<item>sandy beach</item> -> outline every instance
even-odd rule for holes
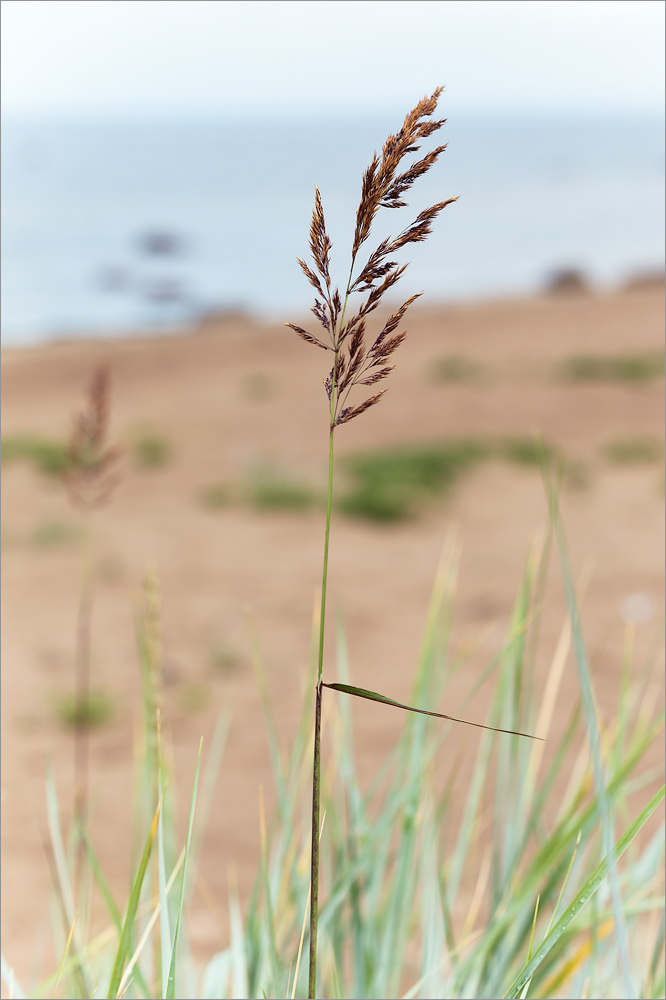
[[[159,580],[164,682],[164,729],[180,787],[183,824],[200,735],[207,748],[221,711],[231,712],[230,728],[202,857],[191,932],[200,955],[210,955],[224,943],[228,866],[236,869],[242,896],[252,884],[259,854],[259,786],[271,808],[272,778],[247,628],[255,629],[284,747],[290,745],[301,702],[310,651],[312,611],[320,582],[324,513],[316,499],[326,482],[328,418],[323,382],[329,358],[285,329],[229,314],[183,334],[69,342],[2,350],[2,440],[28,434],[64,442],[96,365],[109,364],[112,388],[111,439],[121,447],[121,481],[109,504],[93,516],[91,533],[96,575],[92,629],[93,687],[107,696],[112,715],[91,732],[91,835],[119,901],[125,898],[128,876],[134,739],[141,708],[135,625],[147,572]],[[563,457],[567,471],[560,500],[573,566],[581,590],[584,626],[601,712],[610,716],[617,696],[627,629],[632,628],[635,662],[642,663],[659,634],[664,596],[664,465],[650,450],[663,445],[664,376],[622,374],[621,366],[602,377],[576,380],[565,364],[582,355],[601,360],[652,359],[663,351],[664,288],[657,283],[613,292],[552,295],[522,300],[414,308],[385,399],[336,434],[342,484],[344,458],[363,451],[461,438],[489,443],[539,436]],[[45,475],[30,460],[6,461],[2,485],[2,905],[3,953],[27,979],[56,967],[49,943],[49,870],[42,840],[46,833],[45,774],[52,760],[66,823],[72,799],[72,732],[62,722],[58,698],[73,690],[77,611],[81,577],[81,522],[58,478]],[[470,650],[470,669],[455,681],[445,710],[456,716],[480,669],[501,646],[530,545],[547,527],[547,503],[539,469],[492,455],[474,463],[442,496],[431,496],[405,521],[382,523],[334,515],[329,606],[345,617],[353,680],[406,701],[442,547],[455,543],[460,551],[453,646]],[[355,709],[359,755],[366,778],[373,775],[400,731],[403,719],[361,701]],[[313,504],[303,510],[260,508],[250,501],[261,471],[311,490]],[[555,566],[543,622],[536,686],[543,685],[566,611]],[[560,712],[564,726],[577,677],[571,656]],[[489,695],[481,690],[463,712],[482,721]],[[460,755],[472,757],[478,731],[463,729]],[[664,698],[661,675],[652,681],[654,699]],[[334,673],[335,649],[331,642],[327,669]]]

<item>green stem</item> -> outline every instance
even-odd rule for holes
[[[310,930],[309,963],[309,985],[308,994],[309,1000],[314,1000],[316,993],[316,966],[318,911],[319,865],[320,778],[321,770],[321,710],[326,601],[332,496],[334,453],[334,439],[335,385],[333,385],[331,396],[331,424],[329,438],[329,462],[328,495],[323,564],[318,663],[318,675],[317,680],[313,763],[312,812]]]
[[[326,602],[329,546],[332,502],[334,451],[334,429],[331,425],[329,440],[329,466],[327,509],[324,548],[322,580],[320,618],[318,664],[318,672],[317,683],[320,684],[322,679],[324,646]],[[334,418],[335,387],[333,387],[331,407],[331,424]]]
[[[315,732],[314,737],[312,816],[311,879],[309,967],[308,994],[309,1000],[313,1000],[316,996],[316,970],[317,946],[319,861],[319,827],[320,805],[321,741],[321,716],[322,686],[318,684],[316,690]]]
[[[318,661],[313,762],[311,860],[310,930],[308,998],[314,1000],[316,995],[316,975],[319,873],[319,828],[321,772],[321,709],[327,582],[333,483],[334,455],[334,435],[336,415],[336,364],[340,347],[333,329],[333,343],[335,347],[335,359],[333,363],[330,406],[328,493],[322,576]],[[338,329],[342,330],[349,296],[355,258],[353,257],[342,312]]]

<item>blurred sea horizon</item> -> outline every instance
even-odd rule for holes
[[[332,246],[333,281],[346,282],[350,247],[363,170],[399,121],[370,117],[366,120],[270,120],[110,121],[4,120],[2,127],[2,338],[5,346],[39,343],[62,337],[88,337],[183,325],[217,312],[237,311],[265,319],[298,319],[308,311],[312,296],[295,258],[308,256],[308,235],[315,183],[320,187]],[[411,264],[401,285],[404,296],[425,289],[428,304],[537,293],[559,272],[574,271],[593,286],[604,288],[664,268],[664,138],[662,117],[571,119],[459,115],[438,133],[449,146],[436,167],[419,182],[407,209],[379,214],[376,237],[398,232],[429,204],[458,194],[460,201],[444,210],[428,242],[411,249]]]

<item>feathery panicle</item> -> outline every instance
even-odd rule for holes
[[[457,199],[449,198],[421,211],[413,222],[396,237],[383,239],[356,272],[357,256],[370,235],[373,222],[380,208],[399,208],[405,206],[404,196],[415,182],[434,165],[446,146],[440,145],[405,167],[402,160],[419,150],[420,143],[442,127],[446,120],[432,120],[442,88],[440,87],[429,97],[424,97],[406,117],[399,132],[386,138],[380,157],[376,152],[364,174],[353,240],[350,274],[343,301],[337,289],[332,291],[330,268],[331,241],[327,233],[320,191],[315,187],[315,202],[310,229],[310,248],[314,269],[299,259],[302,270],[317,293],[312,312],[326,333],[327,344],[299,326],[287,323],[302,339],[321,348],[335,351],[335,361],[324,383],[331,407],[331,430],[359,415],[379,400],[385,390],[354,407],[345,405],[352,389],[359,385],[370,386],[387,377],[393,366],[386,363],[405,337],[405,333],[395,333],[408,308],[420,295],[413,295],[391,316],[369,349],[365,346],[366,317],[380,305],[384,296],[401,278],[407,266],[392,259],[395,253],[410,244],[424,241],[431,232],[433,222],[443,209]],[[353,292],[366,296],[353,316],[345,321],[348,303]]]
[[[110,395],[110,376],[108,366],[102,365],[96,369],[90,384],[84,409],[74,417],[68,450],[68,466],[64,477],[70,498],[75,505],[87,511],[105,505],[119,480],[112,470],[119,456],[119,449],[106,445],[108,430]]]

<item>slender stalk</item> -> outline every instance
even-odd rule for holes
[[[86,512],[84,520],[84,535],[82,559],[81,587],[77,620],[75,666],[74,719],[74,821],[84,830],[87,822],[89,790],[90,747],[89,720],[91,681],[91,631],[93,600],[92,542],[90,520]],[[83,860],[83,844],[80,838],[76,850],[76,885],[80,883]]]
[[[311,867],[311,893],[308,998],[312,1000],[316,997],[316,969],[317,947],[318,905],[319,858],[320,779],[321,769],[321,717],[322,687],[319,682],[316,689],[316,700],[313,769],[312,828]]]
[[[334,462],[334,429],[331,425],[329,437],[329,464],[327,510],[325,533],[322,579],[319,639],[318,664],[318,671],[317,684],[320,685],[322,679],[324,646],[326,601],[329,545],[332,503],[333,470]],[[334,409],[335,388],[332,393],[331,413]]]
[[[386,390],[379,391],[355,407],[345,405],[351,390],[358,386],[372,386],[385,378],[394,367],[388,362],[407,334],[395,333],[406,310],[419,295],[412,296],[392,315],[370,345],[364,342],[366,317],[377,308],[383,296],[400,279],[405,267],[387,258],[408,244],[423,241],[431,231],[431,224],[442,209],[456,199],[441,202],[421,212],[411,226],[401,232],[396,239],[384,239],[370,256],[357,278],[353,278],[358,253],[369,237],[373,220],[380,208],[397,208],[404,205],[403,196],[417,178],[427,171],[446,146],[439,146],[404,172],[399,172],[403,158],[419,149],[418,143],[441,127],[445,121],[423,121],[433,116],[441,90],[439,86],[430,98],[426,97],[407,115],[400,133],[388,137],[379,158],[376,153],[363,178],[362,197],[357,214],[349,274],[343,300],[331,283],[329,256],[332,245],[326,229],[320,191],[315,187],[315,203],[310,230],[310,245],[314,268],[299,258],[299,264],[317,294],[312,311],[327,333],[323,341],[296,324],[287,323],[304,341],[334,352],[333,367],[325,382],[330,404],[328,496],[323,560],[314,742],[312,814],[309,982],[308,999],[314,1000],[316,993],[316,964],[318,907],[320,786],[321,782],[321,711],[326,602],[334,462],[334,433],[336,426],[348,422],[378,402]],[[368,297],[351,320],[345,325],[347,307],[353,292],[368,293]]]
[[[321,710],[326,601],[333,482],[334,448],[335,383],[333,384],[331,395],[331,419],[329,435],[329,463],[327,508],[322,577],[322,583],[316,699],[313,762],[312,811],[310,927],[308,998],[312,1000],[316,997],[316,970],[318,917],[320,797],[321,753]]]

